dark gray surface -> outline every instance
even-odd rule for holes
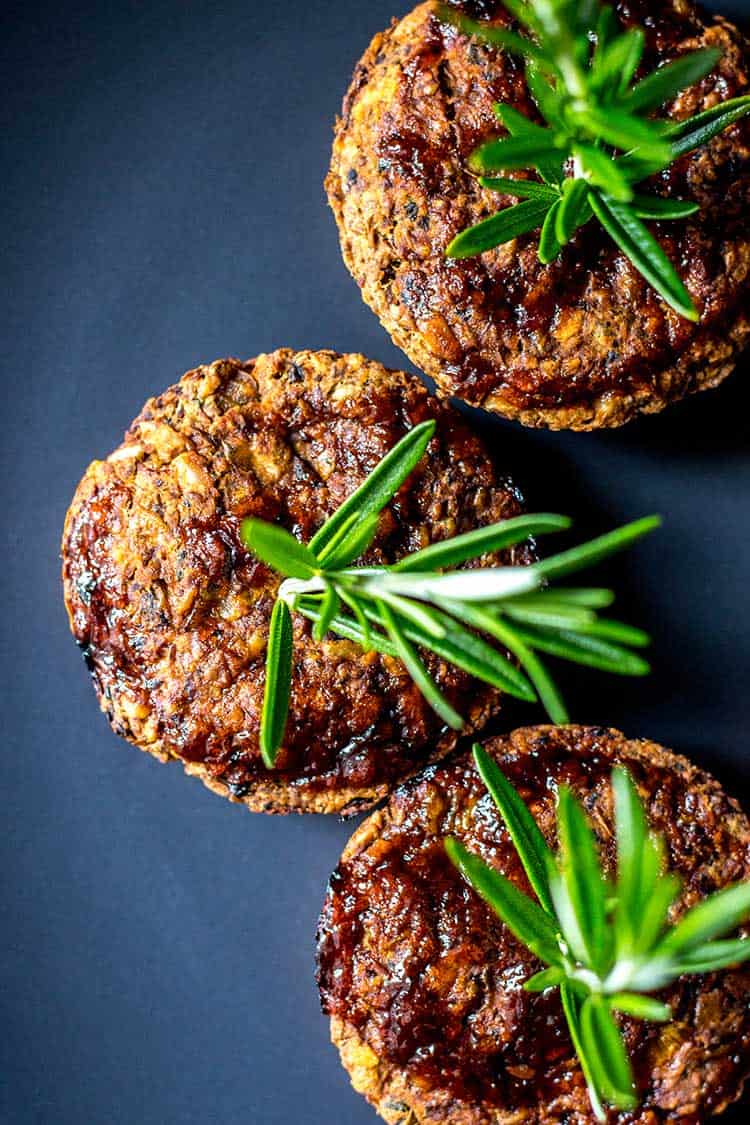
[[[88,461],[109,452],[143,402],[194,364],[228,354],[247,356],[282,345],[357,350],[398,367],[404,365],[344,270],[322,190],[332,122],[354,62],[375,31],[408,6],[394,0],[98,3],[10,5],[2,22],[5,250],[3,488],[7,529],[3,589],[4,777],[1,1121],[19,1125],[125,1125],[375,1123],[374,1113],[349,1090],[318,1009],[312,965],[314,927],[326,880],[352,827],[321,818],[278,820],[249,815],[115,739],[99,712],[81,659],[69,636],[60,594],[58,544],[65,508]],[[570,512],[587,532],[655,510],[667,517],[665,530],[608,572],[621,584],[630,620],[648,624],[656,638],[654,676],[646,683],[612,682],[593,673],[567,678],[575,716],[663,741],[708,766],[738,795],[750,794],[746,705],[750,660],[747,624],[750,468],[747,418],[750,402],[745,368],[720,390],[614,434],[553,436],[494,423],[493,441],[536,507]]]

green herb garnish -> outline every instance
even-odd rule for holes
[[[657,516],[642,519],[592,541],[532,565],[455,570],[460,564],[517,544],[532,536],[568,529],[571,522],[567,517],[549,514],[519,516],[442,541],[407,556],[391,566],[352,566],[368,549],[376,534],[379,515],[424,455],[436,424],[428,420],[407,433],[305,546],[282,527],[247,518],[240,529],[243,543],[252,553],[283,577],[271,621],[259,742],[265,763],[271,769],[282,744],[289,705],[292,661],[292,610],[313,622],[313,637],[318,642],[329,632],[402,661],[424,697],[448,727],[460,730],[464,722],[430,675],[418,651],[427,650],[478,679],[524,701],[540,700],[555,723],[569,721],[565,706],[538,652],[617,674],[635,676],[649,672],[647,661],[631,650],[647,646],[650,638],[640,630],[598,616],[597,610],[611,604],[615,595],[608,589],[549,587],[548,582],[590,565],[636,541],[659,524]],[[490,637],[514,656],[522,670],[480,634]]]
[[[669,925],[668,914],[680,891],[680,880],[666,870],[664,841],[649,831],[645,812],[629,772],[617,767],[612,774],[616,824],[617,874],[614,883],[607,880],[590,824],[581,805],[567,786],[558,789],[557,821],[558,853],[555,857],[525,804],[491,757],[478,745],[473,746],[477,768],[502,817],[536,897],[525,895],[510,881],[450,837],[445,846],[451,861],[518,939],[547,966],[525,982],[524,989],[533,992],[559,987],[572,1041],[586,1079],[594,1113],[599,1121],[606,1121],[605,1106],[632,1111],[639,1103],[634,1076],[616,1013],[652,1021],[667,1021],[672,1014],[668,1006],[647,994],[662,989],[682,975],[715,971],[750,959],[750,939],[720,940],[750,917],[750,883],[737,884],[713,894],[686,912],[676,925]]]
[[[502,0],[522,33],[475,21],[441,3],[439,16],[465,33],[525,58],[527,86],[545,125],[538,124],[509,105],[496,104],[495,111],[508,136],[486,142],[473,152],[470,163],[483,187],[524,200],[459,233],[446,250],[448,258],[472,257],[540,227],[538,257],[545,264],[554,260],[577,231],[595,217],[636,268],[669,305],[685,318],[698,321],[699,314],[677,270],[642,220],[684,219],[699,209],[696,203],[636,192],[637,184],[699,147],[750,112],[750,95],[731,99],[683,121],[653,115],[656,110],[714,70],[722,54],[717,48],[704,48],[687,53],[638,80],[634,79],[643,55],[646,37],[641,27],[620,31],[612,9],[593,0]],[[542,182],[497,177],[496,173],[517,169],[535,169]]]

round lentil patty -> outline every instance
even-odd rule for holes
[[[427,761],[453,748],[457,738],[427,705],[401,663],[329,634],[320,645],[311,639],[309,623],[295,614],[293,679],[287,736],[273,773],[264,767],[258,747],[269,621],[280,579],[245,550],[239,536],[241,520],[249,515],[281,524],[305,542],[409,429],[427,418],[437,419],[437,430],[425,457],[381,516],[378,534],[364,561],[373,564],[393,561],[432,542],[521,513],[521,496],[455,411],[439,402],[415,379],[358,356],[283,350],[250,361],[222,360],[188,373],[179,383],[147,403],[114,454],[89,466],[67,515],[63,540],[64,591],[73,634],[84,652],[101,705],[116,732],[162,760],[175,759],[217,792],[261,811],[354,811],[373,802]],[[428,656],[429,669],[472,731],[482,727],[501,704],[501,693]],[[525,563],[534,558],[530,544],[483,561]]]
[[[332,1036],[355,1087],[393,1125],[595,1125],[587,1090],[567,1032],[558,990],[532,995],[521,986],[541,965],[459,875],[445,854],[444,837],[453,836],[528,893],[532,893],[505,827],[468,753],[431,766],[403,785],[354,834],[331,881],[318,933],[319,982],[324,1010],[331,1016]],[[585,804],[611,874],[615,863],[610,775],[614,764],[626,765],[637,786],[653,829],[665,835],[669,867],[683,878],[674,918],[715,889],[750,878],[750,822],[714,779],[684,759],[646,740],[629,740],[613,729],[545,726],[521,729],[484,745],[529,806],[550,844],[555,845],[555,788],[565,782]],[[664,1025],[624,1019],[622,1024],[642,1100],[641,1109],[608,1118],[626,1125],[699,1124],[737,1098],[750,1071],[750,969],[744,968],[681,978],[660,994],[673,1009],[673,1021]]]
[[[698,151],[684,157],[647,185],[655,194],[695,201],[701,210],[685,221],[653,223],[651,228],[683,278],[702,316],[697,325],[681,317],[663,302],[594,219],[580,230],[554,263],[542,266],[537,258],[538,232],[533,232],[474,258],[448,261],[444,252],[457,233],[518,200],[483,188],[467,168],[470,154],[478,144],[502,133],[492,109],[497,100],[539,120],[519,59],[461,33],[438,17],[436,3],[427,2],[376,37],[357,66],[338,121],[327,191],[338,225],[344,258],[366,301],[411,360],[436,381],[441,391],[532,426],[583,429],[621,425],[640,412],[655,412],[686,394],[717,385],[729,374],[750,334],[748,275],[750,267],[750,118],[745,118]],[[642,73],[701,46],[719,47],[724,55],[712,73],[666,106],[667,114],[678,120],[750,90],[748,41],[724,18],[702,16],[689,0],[630,0],[614,4],[621,25],[643,24],[647,37]],[[483,0],[454,6],[502,25],[509,19],[501,3]]]

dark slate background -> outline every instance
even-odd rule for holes
[[[15,1125],[161,1125],[324,1122],[368,1125],[376,1116],[351,1090],[319,1013],[313,977],[313,934],[326,880],[352,827],[330,819],[253,817],[114,738],[100,714],[81,659],[69,636],[60,592],[58,543],[66,506],[88,461],[110,452],[143,402],[196,364],[229,354],[248,356],[283,345],[358,351],[397,367],[404,363],[360,298],[343,266],[322,189],[333,121],[353,65],[373,34],[408,6],[400,0],[66,2],[9,4],[0,27],[3,243],[3,516],[7,521],[2,586],[4,715],[2,1077],[0,1120]],[[739,796],[750,796],[746,730],[750,651],[747,633],[750,467],[747,370],[741,370],[722,388],[620,432],[596,435],[534,433],[503,422],[486,423],[498,456],[511,467],[534,507],[569,512],[588,533],[654,510],[665,514],[666,529],[606,572],[624,591],[624,613],[655,633],[655,674],[642,684],[583,673],[566,677],[575,719],[615,725],[676,747],[710,768]]]

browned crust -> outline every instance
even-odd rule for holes
[[[750,975],[746,968],[702,978],[688,1009],[693,1023],[675,1021],[659,1029],[647,1058],[659,1060],[642,1108],[634,1114],[610,1114],[610,1120],[636,1125],[678,1121],[694,1125],[720,1112],[741,1096],[750,1068],[750,1020],[747,1009]],[[722,820],[723,841],[734,840],[734,854],[719,854],[690,871],[690,825],[683,822],[668,829],[670,846],[684,834],[684,848],[671,863],[684,877],[686,890],[680,904],[681,911],[712,890],[750,875],[750,824],[735,801],[725,795],[715,780],[684,758],[648,740],[628,740],[618,730],[572,727],[528,727],[486,743],[484,748],[502,763],[528,759],[531,770],[540,771],[539,747],[557,741],[574,754],[602,756],[610,765],[619,762],[641,770],[647,781],[653,770],[670,770],[678,777],[677,785],[695,794],[695,810],[711,808]],[[580,1072],[572,1060],[569,1080],[557,1088],[554,1108],[544,1102],[511,1108],[467,1103],[433,1080],[373,1049],[366,1030],[337,1010],[331,1015],[331,1036],[354,1087],[392,1125],[595,1125]],[[396,791],[387,806],[373,813],[353,834],[342,855],[339,873],[362,856],[365,866],[358,869],[362,893],[367,894],[367,870],[377,870],[379,880],[389,881],[387,862],[389,831],[400,832],[411,814],[412,798],[425,797],[418,817],[433,826],[432,801],[437,809],[435,832],[447,808],[456,834],[462,836],[458,825],[471,823],[470,800],[463,788],[469,759],[463,755],[426,772],[422,788],[418,779]],[[399,952],[400,962],[407,964],[402,933],[388,931]],[[383,950],[382,1001],[388,996],[387,957]],[[589,809],[600,833],[604,827],[597,804]],[[319,940],[325,940],[331,915],[324,911]],[[345,934],[338,935],[335,948],[344,948]],[[330,889],[327,908],[337,893]]]
[[[750,338],[747,291],[750,256],[748,215],[750,124],[741,122],[700,152],[679,162],[654,185],[658,193],[696,199],[702,211],[687,223],[654,224],[654,230],[680,268],[703,316],[695,327],[667,308],[594,223],[577,236],[557,262],[542,268],[536,258],[536,235],[525,236],[475,259],[447,263],[443,251],[458,231],[514,201],[481,188],[466,171],[467,156],[480,140],[498,132],[491,108],[493,100],[508,100],[533,113],[523,78],[512,59],[444,28],[434,16],[434,3],[426,2],[374,39],[356,69],[337,124],[327,192],[338,225],[344,259],[367,302],[400,348],[437,383],[439,390],[531,426],[584,430],[621,425],[640,413],[653,413],[689,394],[716,386],[733,371],[738,355]],[[748,90],[748,44],[735,27],[718,17],[701,24],[692,3],[676,0],[649,10],[649,62],[654,65],[684,50],[711,44],[725,51],[719,70],[676,101],[669,111],[679,118]],[[622,19],[639,18],[643,3],[619,5]]]
[[[437,539],[521,512],[520,496],[457,414],[429,395],[419,381],[360,357],[285,349],[247,362],[226,359],[197,369],[145,406],[112,456],[89,466],[67,515],[63,537],[63,579],[72,632],[86,655],[100,702],[115,731],[162,761],[178,760],[213,791],[262,812],[357,812],[387,794],[392,785],[453,748],[457,735],[441,726],[400,663],[330,635],[319,646],[311,642],[309,625],[295,615],[295,663],[287,738],[273,774],[262,766],[258,744],[268,623],[279,580],[245,551],[238,536],[241,518],[252,515],[279,522],[306,541],[409,427],[430,416],[439,424],[426,457],[383,514],[369,561],[386,562]],[[501,695],[435,659],[431,669],[467,720],[467,730],[479,730],[500,707]],[[503,556],[509,561],[528,562],[531,548],[521,547]]]

